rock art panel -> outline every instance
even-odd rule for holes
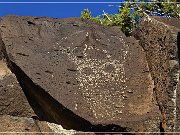
[[[76,115],[91,123],[92,125],[92,130],[96,130],[96,126],[111,125],[109,131],[113,131],[113,126],[119,128],[118,131],[123,128],[126,131],[159,131],[160,118],[160,113],[153,94],[154,82],[150,73],[145,53],[143,49],[134,38],[130,37],[128,38],[116,28],[110,28],[98,25],[92,22],[85,22],[79,19],[63,19],[41,18],[29,17],[7,16],[2,19],[1,26],[1,30],[2,40],[6,49],[9,61],[18,67],[19,71],[24,73],[32,82],[36,86],[40,86],[43,90],[57,101],[64,107]],[[47,113],[48,106],[41,107]],[[60,118],[52,117],[60,122]],[[15,66],[11,66],[13,70],[16,70]],[[22,84],[23,76],[19,80]],[[40,104],[41,101],[37,99]],[[72,120],[68,119],[67,122]]]

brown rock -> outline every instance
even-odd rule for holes
[[[65,128],[86,131],[140,131],[159,131],[159,111],[153,93],[154,83],[151,76],[144,51],[134,38],[126,38],[124,34],[115,28],[104,27],[91,22],[84,22],[79,19],[58,19],[44,18],[26,17],[8,16],[3,18],[1,22],[2,40],[6,49],[7,53],[8,64],[11,65],[11,69],[16,75],[18,80],[26,94],[30,98],[29,102],[35,102],[36,104],[33,108],[40,118],[60,124]]]
[[[12,73],[11,73],[10,69],[7,68],[7,66],[3,60],[1,60],[0,63],[0,115],[10,115],[15,116],[30,117],[35,115],[34,112],[28,102],[25,96],[23,91],[20,86],[14,74]]]
[[[169,19],[171,20],[155,17],[156,18],[145,17],[140,23],[135,33],[135,37],[139,39],[140,44],[144,49],[146,53],[146,56],[150,70],[152,75],[152,79],[154,80],[154,88],[158,104],[160,108],[162,114],[163,120],[162,126],[164,127],[165,131],[176,131],[178,125],[177,121],[179,118],[179,103],[178,105],[179,100],[177,96],[179,92],[178,88],[177,87],[179,80],[179,52],[180,40],[179,35],[180,29],[180,20],[178,19]]]
[[[8,135],[20,134],[22,135],[31,133],[32,134],[42,135],[43,134],[55,134],[55,132],[53,132],[47,124],[46,122],[42,122],[33,120],[32,118],[20,117],[15,117],[7,115],[2,115],[4,116],[0,116],[0,128],[1,134],[10,134]]]

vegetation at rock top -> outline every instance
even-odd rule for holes
[[[142,1],[136,0],[130,0],[120,5],[118,12],[119,13],[114,14],[110,14],[103,12],[105,13],[96,17],[93,17],[88,9],[83,9],[85,10],[81,12],[81,18],[84,20],[92,20],[98,23],[102,24],[106,26],[118,26],[120,30],[122,30],[127,36],[131,35],[132,31],[137,27],[137,25],[142,17],[145,16],[160,16],[169,18],[173,17],[174,18],[180,18],[180,7],[176,2],[176,0],[156,0],[152,1],[148,0],[149,1],[140,0]]]

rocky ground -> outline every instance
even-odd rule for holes
[[[58,19],[42,17],[29,17],[7,16],[2,18],[1,22],[0,59],[0,113],[1,121],[0,132],[14,131],[23,133],[30,132],[34,132],[34,134],[53,133],[61,132],[63,134],[79,134],[79,131],[88,132],[116,132],[126,134],[122,132],[129,132],[129,134],[138,134],[138,132],[171,132],[178,131],[179,119],[179,102],[178,98],[179,70],[179,60],[178,53],[180,20],[163,20],[159,18],[144,18],[137,29],[134,33],[134,37],[127,37],[115,27],[107,27],[96,24],[90,21],[83,21],[77,18],[63,19]]]

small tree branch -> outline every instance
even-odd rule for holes
[[[109,17],[104,11],[103,9],[103,14],[104,12],[103,16],[104,14],[108,19],[108,20],[112,22],[112,21]]]

